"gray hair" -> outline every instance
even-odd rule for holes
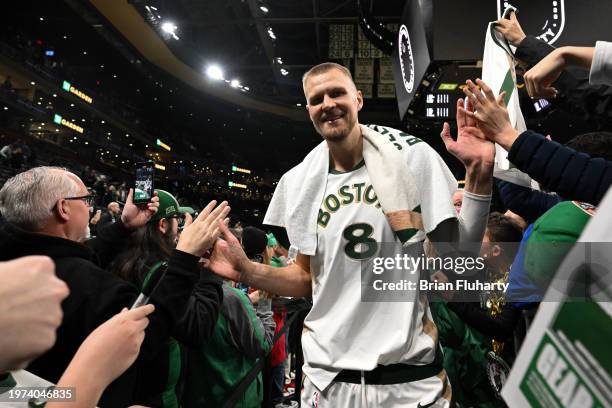
[[[20,173],[6,181],[0,192],[0,210],[7,221],[13,223],[22,228],[31,231],[40,231],[46,224],[53,213],[53,209],[59,199],[78,195],[80,188],[77,182],[69,176],[67,170],[59,167],[41,166]]]

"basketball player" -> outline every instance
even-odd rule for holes
[[[305,320],[302,339],[305,362],[302,407],[362,408],[367,407],[450,407],[451,389],[441,364],[436,330],[425,297],[418,294],[412,302],[361,302],[361,263],[379,243],[399,242],[384,213],[372,185],[369,168],[363,159],[364,131],[387,131],[375,126],[366,129],[358,123],[358,113],[363,105],[363,96],[357,89],[348,70],[339,64],[325,63],[314,67],[304,75],[303,82],[308,112],[315,129],[323,138],[329,153],[329,169],[319,176],[324,193],[316,221],[316,250],[309,254],[300,251],[295,263],[280,269],[250,262],[225,226],[220,226],[227,240],[216,242],[209,267],[217,274],[276,294],[288,296],[313,296],[313,307]],[[409,242],[421,242],[428,237],[433,242],[457,241],[468,237],[461,214],[457,215],[450,197],[456,189],[456,181],[437,153],[421,139],[410,137],[401,142],[401,152],[414,176],[419,205],[410,215],[417,227]],[[467,116],[460,100],[457,118],[459,132],[457,142],[451,138],[449,126],[446,122],[441,135],[449,151],[466,165],[466,180],[462,212],[471,211],[480,219],[471,224],[478,232],[469,239],[481,241],[486,223],[491,191],[494,145],[486,140]],[[292,221],[293,214],[284,209],[312,203],[278,203],[279,186],[263,223],[287,228],[291,241],[290,222],[312,222],[304,220]],[[279,185],[306,186],[310,171],[301,171],[302,162],[284,176]]]

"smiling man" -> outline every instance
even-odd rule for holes
[[[295,263],[280,269],[250,262],[226,228],[221,226],[227,240],[216,242],[209,267],[218,274],[276,294],[290,296],[313,296],[313,307],[305,320],[302,338],[306,375],[301,396],[303,407],[446,407],[450,406],[451,390],[441,363],[437,335],[426,300],[415,288],[411,297],[388,302],[383,298],[362,302],[362,266],[390,245],[398,253],[404,253],[404,248],[420,248],[426,236],[435,241],[481,240],[488,214],[494,146],[479,135],[461,108],[458,115],[459,137],[455,142],[446,123],[442,135],[448,149],[466,165],[467,173],[463,212],[472,211],[477,222],[470,225],[458,219],[450,197],[456,188],[456,181],[438,154],[418,138],[391,128],[359,125],[358,113],[363,108],[363,98],[346,67],[333,63],[325,63],[314,67],[303,76],[303,83],[308,113],[315,129],[325,139],[301,163],[285,174],[279,182],[263,224],[286,228],[291,245],[300,249]],[[407,280],[418,281],[419,273],[404,275]]]

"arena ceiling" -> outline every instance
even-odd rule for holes
[[[237,78],[245,84],[249,84],[256,95],[264,97],[273,97],[277,102],[295,103],[302,102],[301,75],[311,66],[328,60],[329,24],[358,24],[358,8],[356,0],[215,0],[211,1],[191,0],[138,0],[142,3],[156,8],[154,21],[160,24],[171,20],[176,26],[177,40],[169,39],[169,43],[183,59],[196,69],[202,70],[205,64],[217,63],[226,69],[228,78]],[[368,2],[372,13],[384,22],[398,22],[405,2],[400,0],[374,1]]]

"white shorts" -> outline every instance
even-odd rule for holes
[[[358,384],[341,382],[332,382],[325,391],[319,391],[305,375],[301,395],[301,408],[308,408],[407,408],[449,408],[451,399],[451,387],[444,370],[440,374],[422,380],[399,384],[383,385]]]

